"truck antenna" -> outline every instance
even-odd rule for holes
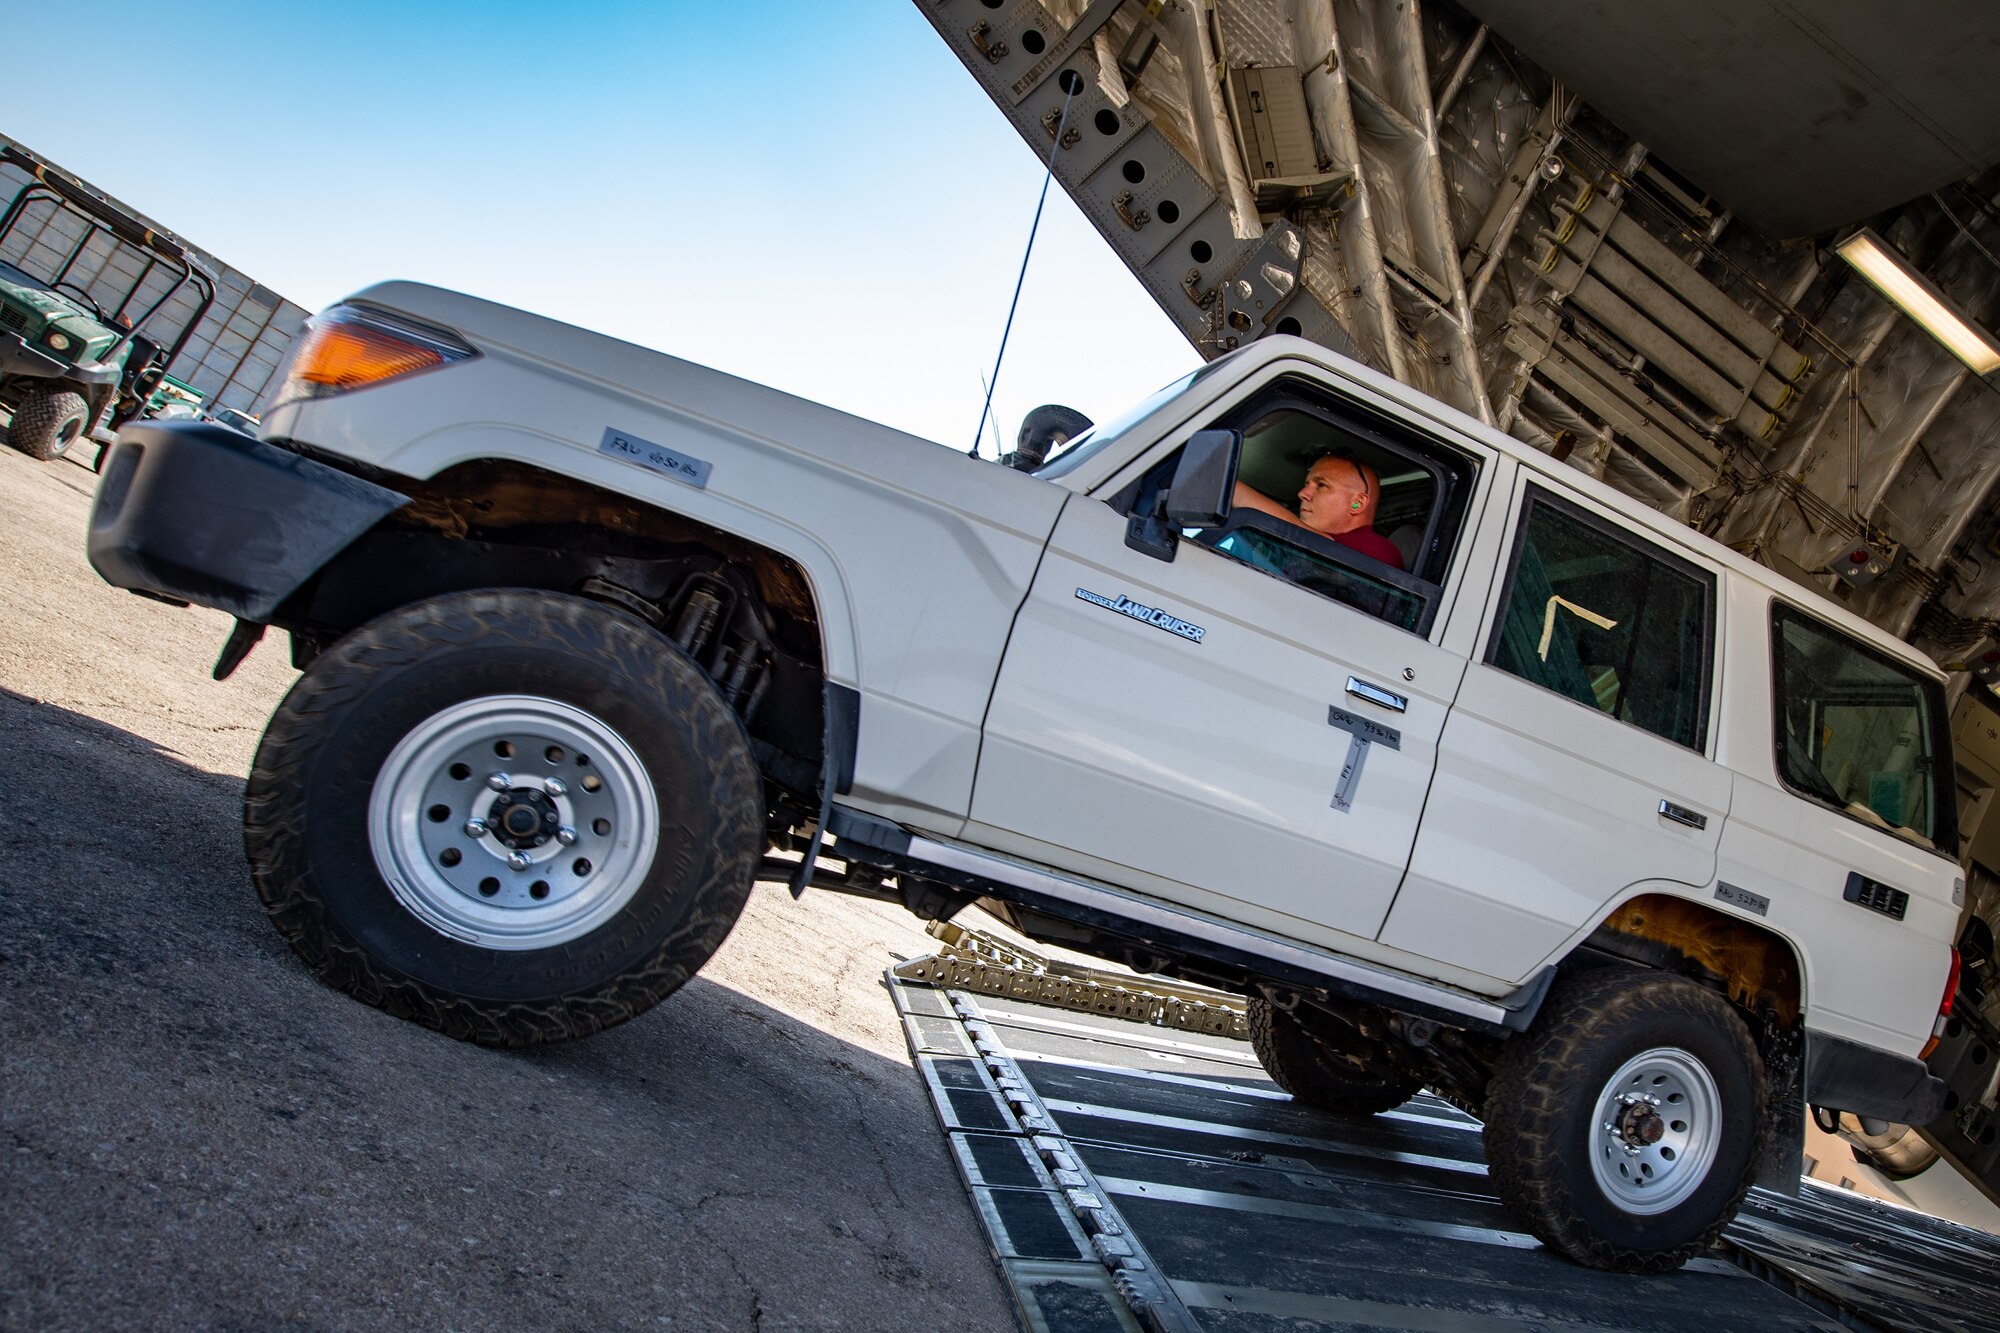
[[[987,424],[991,427],[994,443],[996,459],[1005,453],[1004,443],[1000,434],[997,422],[997,415],[988,413]],[[991,388],[984,373],[980,373],[979,378],[982,390],[990,404],[992,395]]]
[[[972,448],[968,450],[968,456],[976,458],[991,410],[992,401],[1011,329],[1053,173],[1053,161],[1067,125],[1067,118],[1072,99],[1082,84],[1081,76],[1066,70],[1059,80],[1065,94],[1060,117],[1052,141],[1044,178],[996,358],[993,374],[986,387],[986,395]]]

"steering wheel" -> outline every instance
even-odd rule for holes
[[[99,322],[108,326],[112,322],[110,317],[95,301],[83,287],[63,279],[50,285],[52,291],[61,291],[65,289],[81,298],[84,305],[88,306]]]

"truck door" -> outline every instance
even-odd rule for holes
[[[1370,460],[1380,477],[1378,529],[1412,547],[1408,574],[1267,515],[1238,509],[1224,528],[1181,542],[1167,561],[1128,545],[1131,517],[1174,463],[1170,455],[1107,497],[1068,501],[1010,639],[987,719],[970,815],[980,842],[1300,939],[1375,935],[1403,874],[1433,767],[1435,743],[1463,668],[1463,656],[1432,640],[1440,607],[1462,574],[1452,548],[1492,470],[1490,457],[1417,439],[1404,427],[1308,387],[1282,381],[1198,424],[1245,430],[1244,477],[1289,501],[1308,463],[1336,448]]]
[[[1649,537],[1617,513],[1524,472],[1508,514],[1511,528],[1500,588],[1486,615],[1482,653],[1470,665],[1440,745],[1439,765],[1405,884],[1380,936],[1383,944],[1508,981],[1521,981],[1622,891],[1640,880],[1657,879],[1704,887],[1714,882],[1717,846],[1732,792],[1729,772],[1711,758],[1717,653],[1717,569]]]

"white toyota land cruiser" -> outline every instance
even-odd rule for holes
[[[259,440],[203,424],[128,426],[104,468],[88,542],[96,569],[120,587],[223,609],[239,618],[215,671],[226,675],[270,624],[286,629],[301,676],[267,728],[246,793],[246,843],[256,885],[277,927],[330,986],[457,1037],[504,1046],[580,1036],[632,1017],[680,986],[723,941],[771,847],[804,853],[792,882],[896,900],[930,918],[978,901],[1029,936],[1245,993],[1256,1052],[1283,1089],[1335,1114],[1384,1111],[1426,1085],[1481,1116],[1497,1190],[1531,1232],[1588,1265],[1661,1272],[1710,1244],[1754,1180],[1795,1189],[1805,1104],[1924,1124],[1943,1098],[1920,1058],[1950,995],[1960,888],[1951,755],[1940,673],[1904,645],[1775,575],[1433,401],[1299,338],[1268,337],[1183,378],[1024,475],[687,362],[441,289],[389,283],[322,313],[296,348]],[[1376,525],[1405,568],[1229,500],[1236,480],[1284,497],[1329,453],[1363,462],[1378,476]]]

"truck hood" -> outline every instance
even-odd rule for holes
[[[1027,475],[777,389],[571,325],[457,292],[410,282],[388,282],[358,292],[347,301],[392,310],[454,331],[493,357],[493,365],[446,372],[466,383],[490,373],[492,392],[510,392],[520,369],[561,368],[556,378],[576,372],[680,423],[680,428],[726,437],[849,472],[869,474],[892,488],[1040,543],[1053,526],[1065,492]],[[423,376],[361,394],[287,404],[264,414],[263,435],[290,436],[360,461],[417,476],[429,476],[459,460],[444,431],[473,447],[458,394],[422,392]],[[594,450],[605,420],[578,428],[561,393],[544,393],[528,400],[511,400],[502,418],[545,439],[567,438]]]

